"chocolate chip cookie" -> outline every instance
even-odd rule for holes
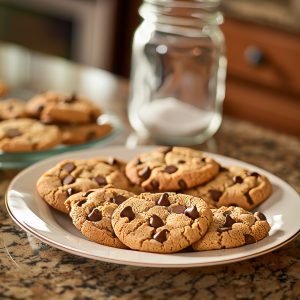
[[[198,198],[186,195],[171,193],[160,193],[156,194],[145,193],[130,198],[121,204],[115,211],[112,217],[112,223],[115,233],[122,243],[132,249],[149,252],[166,253],[171,253],[179,251],[194,243],[204,236],[211,221],[212,214],[204,201]]]
[[[271,226],[269,225],[265,215],[261,212],[257,212],[253,214],[244,210],[244,209],[237,207],[220,207],[222,208],[212,210],[213,216],[213,220],[205,236],[193,245],[193,249],[197,251],[208,250],[215,250],[219,249],[232,248],[255,243],[260,240],[261,240],[267,236]]]
[[[59,144],[61,140],[60,132],[57,126],[49,125],[45,125],[36,120],[28,119],[13,119],[0,122],[0,149],[5,152],[26,152],[44,150],[49,149]]]
[[[34,97],[29,101],[26,108],[29,115],[36,118],[40,118],[40,120],[46,123],[64,122],[65,123],[86,123],[95,122],[98,117],[101,113],[100,108],[86,97],[80,96],[74,94],[70,95],[61,94],[53,92],[47,92],[42,94],[41,94]]]
[[[92,124],[71,125],[67,125],[59,126],[59,127],[62,133],[62,143],[65,144],[79,144],[87,142],[96,139],[98,139],[107,135],[112,131],[112,126],[109,124],[105,124],[101,125],[94,123]]]
[[[231,166],[226,168],[221,167],[219,174],[215,178],[203,185],[198,186],[184,191],[184,193],[203,198],[208,203],[211,208],[225,206],[239,206],[247,210],[251,210],[268,198],[272,191],[272,186],[270,182],[266,177],[255,172],[251,172],[243,168]]]
[[[74,224],[82,233],[85,236],[90,240],[103,245],[119,248],[126,248],[126,246],[119,240],[115,234],[111,224],[111,217],[115,209],[122,203],[134,195],[134,194],[124,190],[112,188],[101,188],[78,193],[69,197],[65,203]]]
[[[96,159],[78,160],[64,160],[48,171],[40,177],[37,183],[37,189],[40,196],[50,205],[56,209],[61,211],[67,214],[67,210],[64,204],[65,200],[70,196],[76,193],[105,186],[111,183],[114,187],[129,190],[131,186],[124,173],[125,163],[114,158],[104,159],[106,158],[94,158]]]
[[[141,154],[127,164],[126,169],[126,175],[133,183],[139,185],[147,191],[173,191],[184,190],[206,182],[216,175],[219,169],[219,165],[211,158],[205,156],[202,152],[191,149],[182,147],[162,147],[154,150],[148,153]]]
[[[9,99],[5,100],[1,100],[0,103],[0,120],[14,119],[19,118],[23,118],[27,116],[25,105],[25,102],[21,100],[15,99]]]

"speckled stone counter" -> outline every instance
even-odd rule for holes
[[[223,266],[187,269],[163,269],[131,267],[100,262],[78,257],[53,248],[41,242],[32,236],[27,234],[10,220],[5,208],[4,199],[5,191],[13,172],[2,172],[0,188],[0,299],[144,299],[290,299],[300,299],[300,237],[279,250],[255,259]],[[225,118],[221,129],[212,141],[201,148],[240,159],[257,165],[279,176],[285,180],[300,193],[300,140],[268,131],[247,123]]]

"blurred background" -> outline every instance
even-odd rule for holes
[[[225,113],[243,119],[252,121],[258,124],[291,134],[300,136],[300,0],[224,0],[221,6],[226,20],[222,26],[226,38],[228,63],[227,93],[225,103]],[[103,69],[124,77],[129,77],[132,39],[134,32],[141,20],[138,14],[138,8],[141,4],[142,0],[85,0],[0,0],[0,41],[17,44],[36,51],[64,58],[78,63]]]

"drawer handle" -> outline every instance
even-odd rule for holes
[[[254,66],[258,66],[262,64],[265,60],[265,58],[264,54],[258,47],[254,46],[248,46],[245,50],[244,55],[246,60],[249,65]]]

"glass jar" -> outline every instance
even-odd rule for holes
[[[159,142],[172,145],[176,144],[187,145],[202,143],[214,134],[218,129],[222,120],[222,106],[225,93],[226,62],[224,37],[219,27],[223,20],[222,14],[218,11],[220,0],[145,0],[139,11],[144,20],[135,32],[132,53],[131,88],[129,106],[129,121],[138,134],[144,137],[152,137]]]

